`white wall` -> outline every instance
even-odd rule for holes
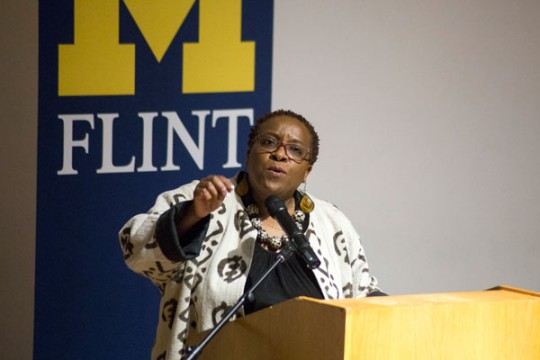
[[[294,109],[306,115],[316,126],[322,139],[321,157],[308,181],[308,190],[334,202],[349,215],[362,235],[371,266],[385,290],[393,294],[406,293],[479,290],[503,283],[540,291],[540,21],[540,2],[533,0],[505,1],[420,1],[410,0],[313,2],[315,1],[277,1],[275,17],[273,107]]]
[[[540,253],[540,84],[540,2],[535,0],[454,2],[399,0],[375,1],[276,1],[275,14],[273,108],[290,108],[306,115],[316,126],[322,139],[321,156],[307,185],[309,190],[341,207],[351,218],[363,236],[370,263],[385,290],[394,294],[478,290],[502,283],[540,291],[540,270],[537,264]],[[3,90],[0,102],[2,185],[0,275],[3,287],[0,299],[1,347],[5,359],[30,359],[32,343],[37,115],[37,1],[3,0],[0,5],[2,19],[0,67]]]

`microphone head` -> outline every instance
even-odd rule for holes
[[[268,213],[273,217],[281,211],[285,210],[286,211],[288,210],[287,209],[284,202],[278,196],[274,195],[269,195],[265,201],[265,204],[267,208]]]

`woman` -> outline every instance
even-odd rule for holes
[[[302,258],[295,254],[279,265],[257,289],[253,301],[245,304],[239,315],[243,315],[300,295],[323,299],[362,297],[380,293],[375,280],[370,274],[359,236],[350,222],[339,210],[329,203],[315,198],[297,189],[308,177],[318,156],[319,138],[313,127],[304,117],[291,111],[278,110],[259,119],[249,134],[246,169],[230,179],[219,175],[213,175],[161,194],[149,213],[135,216],[121,230],[120,237],[127,264],[133,270],[151,279],[162,291],[160,319],[152,359],[178,359],[185,354],[184,344],[189,334],[211,329],[273,262],[288,240],[279,223],[268,214],[264,201],[271,195],[276,195],[284,201],[289,213],[305,235],[321,262],[317,270],[308,268]]]

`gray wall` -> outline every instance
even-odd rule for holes
[[[383,287],[392,294],[478,290],[504,284],[540,291],[540,78],[540,3],[536,0],[502,1],[419,1],[409,0],[316,2],[295,0],[276,2],[273,107],[295,108],[314,122],[322,138],[321,157],[308,181],[308,190],[334,202],[349,215],[363,237],[370,264]]]
[[[0,183],[0,237],[1,241],[0,260],[0,279],[2,286],[0,293],[0,347],[3,360],[31,359],[32,351],[35,242],[36,185],[37,163],[37,120],[38,24],[37,1],[3,0],[0,4],[0,81],[2,88],[0,99],[0,164],[1,168]]]
[[[540,75],[540,2],[535,0],[454,2],[424,1],[275,1],[273,108],[289,108],[302,113],[316,125],[322,139],[321,156],[308,182],[308,190],[339,205],[350,217],[362,235],[372,269],[386,291],[395,294],[477,290],[504,284],[540,291],[540,271],[537,264],[540,251]],[[0,71],[3,90],[0,100],[2,185],[0,274],[3,286],[0,302],[1,348],[5,359],[31,359],[32,346],[37,116],[37,1],[4,0],[0,3],[1,25]]]

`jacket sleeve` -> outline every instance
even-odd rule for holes
[[[379,288],[377,278],[371,274],[366,255],[360,236],[351,222],[341,211],[334,206],[329,209],[328,215],[339,230],[334,237],[334,244],[336,251],[342,260],[344,266],[341,271],[350,275],[352,289],[349,295],[355,298],[364,297],[377,294],[384,295]],[[349,278],[349,276],[344,276],[344,278]]]
[[[185,261],[198,255],[200,244],[206,233],[209,218],[203,219],[185,236],[180,238],[176,231],[176,222],[191,201],[193,190],[197,183],[196,181],[176,189],[163,193],[158,196],[154,205],[146,214],[139,214],[130,219],[122,228],[119,233],[120,244],[127,266],[133,271],[148,278],[162,290],[169,279],[177,274],[178,270],[182,268]]]
[[[350,250],[350,264],[353,276],[353,297],[363,297],[377,294],[380,295],[384,295],[379,288],[377,278],[371,274],[364,248],[360,236],[354,228],[347,218],[347,224],[349,228]]]

